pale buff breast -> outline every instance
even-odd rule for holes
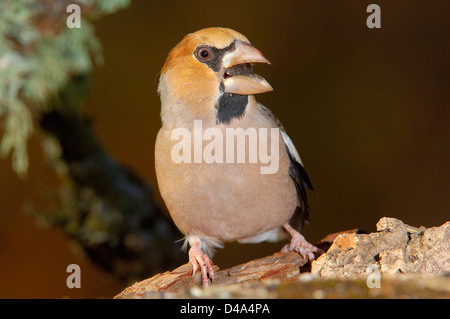
[[[162,128],[158,134],[156,143],[155,154],[156,171],[160,192],[177,227],[186,235],[206,235],[222,241],[231,241],[248,238],[280,226],[291,218],[298,203],[297,193],[293,182],[289,175],[289,161],[281,132],[278,138],[279,165],[276,174],[261,174],[261,166],[269,166],[259,161],[254,164],[248,163],[248,154],[244,163],[229,163],[205,163],[204,158],[202,163],[174,163],[171,156],[172,148],[180,141],[171,139],[172,129]],[[257,110],[249,110],[243,119],[234,121],[226,126],[234,128],[239,127],[246,129],[250,127],[257,129],[266,127],[270,138],[270,128],[277,127],[270,120],[257,114]],[[226,135],[225,126],[219,126],[223,136],[224,162],[226,154]],[[194,136],[193,129],[189,128],[191,135],[191,148],[194,144]],[[206,145],[211,141],[203,141],[203,150]],[[246,142],[246,154],[250,151]],[[235,155],[238,150],[235,141]],[[208,128],[204,125],[203,132]]]

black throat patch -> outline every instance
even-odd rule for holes
[[[223,123],[226,124],[230,123],[232,119],[236,118],[238,119],[242,118],[245,112],[246,107],[248,103],[248,96],[246,95],[233,94],[224,92],[224,87],[222,82],[219,88],[221,95],[218,101],[216,106],[217,110],[217,116],[216,123],[219,124]]]

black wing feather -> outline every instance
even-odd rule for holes
[[[298,228],[301,228],[304,220],[309,221],[309,210],[306,191],[306,187],[314,191],[314,189],[310,180],[303,166],[300,162],[296,160],[295,156],[291,152],[285,140],[286,150],[288,154],[290,162],[289,174],[294,182],[297,192],[300,204],[295,215],[297,215],[295,219],[298,219]],[[274,114],[266,107],[261,104],[258,104],[258,109],[264,114],[268,117],[272,119],[280,129],[287,137],[287,134],[282,124]]]

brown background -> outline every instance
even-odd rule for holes
[[[85,111],[94,121],[95,132],[113,156],[132,167],[142,176],[156,186],[153,154],[154,142],[159,126],[159,98],[156,93],[159,72],[170,49],[186,34],[207,26],[226,26],[241,32],[272,61],[272,66],[258,66],[256,72],[265,77],[274,88],[274,92],[258,96],[258,100],[270,108],[280,118],[298,149],[317,192],[309,193],[312,224],[305,229],[306,236],[312,243],[332,232],[358,227],[373,231],[379,218],[385,216],[396,217],[411,225],[437,226],[449,219],[450,189],[450,106],[450,26],[448,1],[376,1],[381,7],[382,29],[372,30],[366,27],[368,1],[228,1],[224,2],[200,1],[142,1],[134,0],[130,8],[97,22],[97,33],[103,43],[105,64],[96,68],[93,88],[85,106]],[[113,297],[122,287],[75,252],[72,246],[60,232],[41,228],[24,212],[24,204],[32,204],[40,209],[47,206],[57,179],[44,165],[38,138],[34,137],[29,143],[31,166],[27,180],[19,180],[11,170],[10,157],[0,161],[0,298]],[[227,244],[226,249],[217,253],[215,261],[222,268],[260,256],[267,255],[280,248],[282,244],[260,245]],[[67,276],[66,267],[72,263],[80,264],[82,273],[82,289],[68,289],[65,284]]]

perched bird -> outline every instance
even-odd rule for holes
[[[295,251],[310,259],[314,259],[314,252],[320,252],[317,248],[306,241],[300,233],[303,223],[308,217],[306,187],[313,188],[295,147],[279,121],[268,108],[255,101],[254,94],[269,92],[273,88],[261,77],[253,73],[253,63],[270,63],[243,35],[231,29],[217,27],[204,29],[187,35],[170,52],[161,71],[158,89],[161,100],[161,111],[162,127],[157,136],[155,148],[155,164],[159,189],[174,222],[185,236],[185,243],[190,245],[189,260],[193,267],[193,274],[200,269],[205,287],[215,277],[211,259],[214,249],[229,241],[247,242],[274,241],[289,233],[293,239],[281,251]],[[271,172],[262,173],[261,167],[267,166],[267,158],[261,158],[261,150],[272,150],[272,159],[278,161]],[[257,145],[253,145],[255,141],[253,132],[259,133]],[[250,153],[257,146],[259,151],[255,156]],[[230,128],[234,130],[231,139],[237,143],[230,143]],[[274,132],[266,138],[260,132]],[[238,161],[239,152],[248,152]],[[206,159],[206,152],[216,160]],[[248,143],[236,142],[240,138]]]

